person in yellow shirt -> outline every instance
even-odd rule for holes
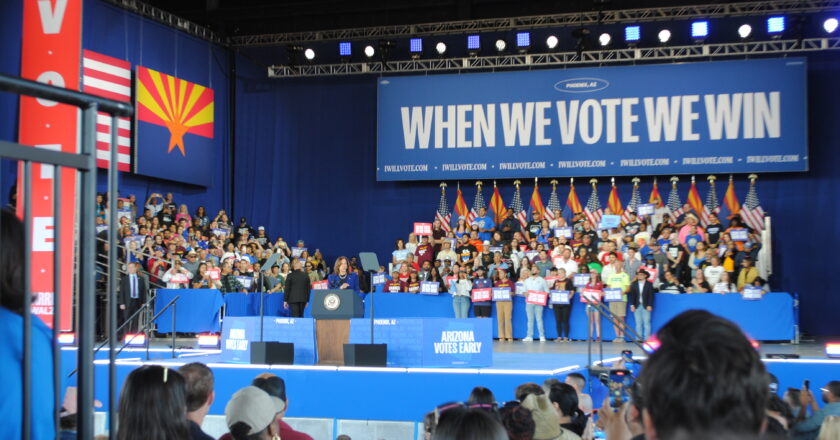
[[[627,311],[627,294],[631,281],[630,276],[623,270],[623,266],[621,262],[617,260],[613,262],[614,272],[604,279],[605,284],[610,288],[615,288],[619,289],[623,292],[622,301],[614,301],[609,303],[610,312],[614,315],[619,323],[619,325],[614,325],[614,329],[616,336],[613,342],[619,343],[624,341],[624,335],[625,319]]]
[[[755,280],[759,275],[758,270],[753,265],[752,259],[746,256],[742,261],[742,268],[738,274],[737,283],[737,287],[739,291],[742,291],[744,287],[748,285],[752,285]]]

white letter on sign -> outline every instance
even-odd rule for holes
[[[37,81],[40,82],[58,87],[65,88],[65,82],[63,77],[58,72],[52,71],[47,71],[42,73],[38,76]],[[46,107],[52,107],[58,104],[54,101],[38,98],[37,97],[37,102]]]
[[[49,252],[53,251],[54,230],[54,219],[51,217],[33,217],[33,223],[32,252]]]
[[[60,31],[64,16],[67,4],[67,0],[56,0],[56,4],[55,11],[51,9],[51,0],[38,0],[38,5],[43,31],[46,34],[58,34]]]

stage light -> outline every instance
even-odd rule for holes
[[[824,21],[823,26],[824,30],[828,33],[830,34],[835,32],[835,31],[838,27],[838,20],[835,18],[829,18]]]
[[[629,43],[634,43],[640,41],[640,26],[626,26],[625,29],[625,41]]]
[[[415,59],[421,57],[423,49],[422,38],[411,38],[410,41],[410,46],[409,50],[411,54],[411,58]]]
[[[825,349],[827,357],[832,358],[840,358],[840,343],[836,342],[827,343]]]
[[[479,50],[480,48],[480,39],[479,35],[468,35],[467,38],[467,49],[470,50]]]
[[[599,44],[603,47],[609,46],[611,42],[611,35],[608,33],[602,33],[599,37],[598,42],[599,40]]]
[[[506,48],[506,44],[505,40],[501,39],[498,39],[495,44],[495,46],[498,52],[504,52],[504,51]]]
[[[742,24],[738,29],[738,33],[741,39],[746,39],[750,36],[752,31],[752,27],[748,24]]]
[[[446,44],[442,42],[438,42],[435,47],[436,50],[439,55],[443,55],[446,52],[447,48]]]
[[[199,334],[197,337],[197,343],[199,347],[204,348],[215,348],[219,346],[219,336],[215,334]]]
[[[73,333],[60,333],[58,337],[58,341],[59,345],[73,345],[75,342],[75,334]]]
[[[146,340],[146,336],[142,332],[137,334],[126,334],[123,340],[124,345],[133,346],[145,346]]]
[[[375,54],[375,50],[373,46],[369,45],[364,48],[364,54],[365,54],[367,58],[372,58]]]
[[[555,36],[554,35],[550,35],[546,40],[546,45],[549,50],[553,50],[557,47],[559,43],[559,39]]]
[[[659,340],[657,335],[653,333],[643,345],[643,348],[646,353],[650,354],[657,350],[661,346],[661,342]]]
[[[352,52],[352,46],[350,42],[340,42],[339,45],[339,55],[343,57],[347,57],[351,56]]]
[[[663,44],[668,43],[671,38],[671,32],[667,29],[663,29],[658,33],[658,37],[659,41]]]
[[[770,34],[774,34],[777,36],[782,33],[785,29],[785,16],[777,16],[775,17],[771,17],[767,19],[767,32]]]
[[[709,30],[708,25],[708,21],[699,21],[691,23],[691,36],[698,42],[704,41],[708,34]]]
[[[315,56],[315,52],[313,49],[309,48],[308,48],[304,51],[304,55],[306,59],[310,61],[314,60]]]
[[[526,49],[530,47],[530,32],[521,32],[516,34],[516,43],[518,48],[522,49]]]

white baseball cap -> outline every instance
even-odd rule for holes
[[[282,412],[285,408],[285,404],[281,399],[271,396],[260,388],[253,386],[247,386],[236,392],[226,406],[225,411],[226,423],[229,428],[239,422],[243,422],[251,427],[247,435],[259,434],[274,421],[277,413]]]

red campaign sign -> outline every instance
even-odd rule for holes
[[[414,234],[418,236],[432,236],[432,223],[414,223]]]
[[[529,290],[526,296],[526,303],[530,304],[534,304],[544,306],[547,304],[548,298],[548,293],[539,291]]]
[[[580,301],[583,303],[592,303],[599,302],[603,294],[603,290],[591,289],[586,288],[581,291]]]
[[[212,268],[214,269],[207,269],[207,273],[210,280],[212,280],[216,281],[220,280],[220,269],[216,268]]]
[[[328,288],[328,282],[327,280],[323,280],[321,281],[317,281],[312,283],[312,289],[315,290],[327,290]]]
[[[38,316],[49,326],[53,326],[54,304],[54,239],[57,228],[61,235],[60,263],[62,267],[60,285],[61,293],[60,330],[72,330],[73,282],[73,268],[74,255],[72,243],[76,240],[74,228],[76,197],[76,170],[62,167],[61,210],[61,224],[54,225],[53,200],[53,166],[33,163],[31,200],[23,200],[23,182],[18,178],[17,215],[22,218],[24,204],[30,203],[32,218],[30,239],[32,247],[30,274],[33,294],[32,312]],[[82,0],[48,1],[23,0],[21,77],[76,91],[80,90]],[[77,154],[77,107],[21,95],[19,121],[19,143],[34,147]]]
[[[492,288],[481,288],[479,289],[474,289],[471,291],[472,295],[472,302],[484,302],[492,300]]]

